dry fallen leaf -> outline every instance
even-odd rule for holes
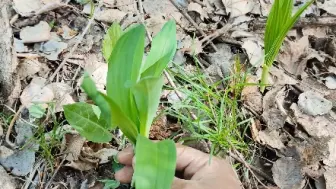
[[[245,39],[243,43],[242,48],[244,48],[249,58],[250,62],[254,67],[258,67],[262,65],[264,56],[264,51],[262,48],[262,43],[259,41],[252,39]]]
[[[328,143],[328,148],[329,154],[323,161],[323,163],[331,167],[336,167],[336,137],[335,137],[331,139],[330,139]]]
[[[127,13],[119,10],[117,9],[109,9],[103,8],[100,10],[96,10],[95,15],[95,19],[99,21],[110,23],[116,22],[120,23],[123,18],[127,15]],[[83,13],[91,15],[91,3],[89,3],[84,6]]]
[[[70,94],[71,93],[73,89],[71,87],[64,83],[52,83],[45,86],[46,79],[39,77],[35,77],[31,82],[23,91],[20,97],[20,100],[23,105],[27,108],[28,108],[35,103],[42,104],[40,105],[44,108],[48,108],[48,103],[52,103],[51,102],[55,103],[56,107],[55,111],[58,112],[63,111],[63,105],[75,103]]]
[[[281,140],[281,138],[280,133],[276,130],[265,130],[263,131],[259,131],[258,136],[258,137],[262,144],[265,144],[273,148],[281,150],[281,149],[285,148],[285,146]]]
[[[88,171],[92,169],[96,168],[96,164],[94,163],[78,160],[79,161],[72,161],[66,164],[65,165],[65,166],[73,168],[80,171]]]
[[[304,36],[300,39],[295,41],[288,41],[290,40],[285,41],[283,49],[281,53],[279,54],[278,59],[282,65],[285,70],[292,74],[297,74],[297,66],[298,66],[297,62],[302,58],[306,57],[309,53],[309,51],[310,53],[308,36]]]
[[[7,172],[4,168],[0,166],[0,179],[1,177],[0,184],[0,188],[5,189],[16,189],[17,187],[15,181]]]
[[[50,34],[51,28],[47,22],[43,21],[40,22],[40,23],[34,26],[28,26],[24,28],[20,31],[20,37],[24,44],[25,43],[32,43],[48,41],[51,37],[51,32]]]
[[[301,110],[305,113],[309,115],[315,116],[318,115],[322,115],[326,114],[330,112],[333,106],[332,102],[326,99],[322,96],[319,94],[312,91],[307,91],[301,94],[300,95],[298,101],[298,105],[300,109]]]
[[[98,90],[102,92],[106,92],[105,90],[107,74],[108,70],[108,65],[105,63],[98,60],[98,55],[93,54],[89,54],[85,59],[85,63],[84,70],[88,72],[95,83]],[[81,84],[81,82],[78,83]]]
[[[86,139],[82,137],[79,135],[66,134],[65,133],[64,138],[66,145],[66,149],[65,149],[68,154],[66,157],[66,160],[71,161],[76,161],[80,155],[82,148]]]
[[[323,3],[319,1],[317,1],[317,4],[318,8],[322,9],[326,11],[330,14],[336,15],[336,1],[332,0],[327,0],[323,1],[325,3]]]
[[[259,6],[259,2],[255,0],[222,0],[223,3],[226,9],[227,13],[230,13],[230,17],[233,18],[239,16],[244,15],[248,13],[260,13]]]
[[[326,182],[326,189],[335,189],[336,187],[336,167],[325,167],[326,169],[326,173],[325,171],[324,175]]]
[[[335,120],[330,120],[327,118],[323,116],[310,116],[303,113],[299,108],[297,104],[293,103],[290,108],[293,110],[295,118],[297,123],[301,125],[309,135],[320,138],[325,137],[336,137],[336,133]]]
[[[18,70],[17,72],[21,80],[26,78],[27,77],[32,77],[32,76],[40,71],[42,67],[42,64],[37,60],[39,59],[24,59],[24,61],[19,63]]]
[[[13,0],[14,4],[13,8],[14,8],[16,12],[23,16],[30,16],[32,12],[36,12],[37,11],[41,8],[42,8],[43,4],[40,0]]]
[[[197,3],[193,3],[193,2],[189,4],[188,7],[188,11],[190,11],[197,12],[200,16],[201,20],[204,20],[204,18],[209,18],[207,12],[203,9],[201,5]]]
[[[263,109],[262,94],[261,94],[257,84],[258,84],[258,80],[257,77],[253,76],[248,76],[245,83],[254,84],[256,85],[245,86],[243,90],[242,91],[242,99],[245,105],[246,105],[258,114],[261,114]]]
[[[285,157],[286,158],[281,158],[276,161],[273,165],[272,170],[274,181],[281,189],[302,189],[306,182],[303,175],[302,175],[300,163],[294,159],[293,158]]]

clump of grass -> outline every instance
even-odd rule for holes
[[[216,150],[229,150],[234,148],[242,152],[248,152],[248,145],[244,140],[244,134],[246,131],[248,121],[242,114],[239,107],[240,99],[240,95],[245,83],[246,74],[242,70],[239,59],[237,59],[235,66],[235,73],[231,76],[215,83],[210,83],[209,78],[199,69],[191,75],[187,74],[181,69],[175,72],[170,71],[181,84],[180,92],[184,94],[186,98],[178,104],[169,109],[169,114],[177,118],[191,134],[191,139],[204,139],[212,143],[212,152],[216,154]],[[184,109],[188,109],[198,117],[195,121],[191,115],[186,113]]]

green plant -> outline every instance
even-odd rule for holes
[[[123,133],[135,146],[135,153],[136,159],[134,176],[135,186],[138,189],[169,189],[174,177],[176,162],[176,151],[174,141],[168,140],[155,143],[148,139],[150,127],[155,116],[157,108],[159,104],[161,92],[163,85],[163,78],[162,73],[175,54],[176,48],[176,26],[174,21],[169,21],[164,26],[161,31],[153,40],[151,50],[143,62],[145,30],[144,25],[136,25],[123,32],[118,24],[113,24],[104,38],[103,47],[103,54],[108,63],[107,86],[107,93],[106,95],[98,91],[95,86],[89,75],[85,74],[82,87],[89,97],[94,101],[97,106],[81,102],[70,105],[64,106],[64,110],[65,116],[68,121],[81,135],[94,142],[109,142],[112,138],[110,131],[114,129],[118,126]]]
[[[170,71],[181,84],[181,86],[178,90],[185,96],[185,99],[179,103],[173,104],[168,113],[179,120],[190,134],[190,137],[183,140],[195,140],[204,139],[212,143],[212,153],[215,154],[220,150],[226,150],[228,151],[234,148],[242,152],[248,152],[248,145],[244,140],[244,136],[247,126],[248,119],[243,116],[239,107],[241,91],[245,85],[245,79],[247,74],[242,70],[239,59],[236,59],[235,72],[229,77],[214,83],[210,81],[208,76],[198,69],[193,73],[186,74],[184,70],[181,67],[177,72]],[[184,111],[188,109],[197,116],[196,120],[189,114]]]
[[[275,0],[272,7],[267,20],[265,34],[264,42],[265,52],[265,57],[263,65],[262,77],[261,82],[261,91],[263,92],[267,84],[269,72],[269,68],[272,66],[273,62],[278,54],[282,44],[289,30],[293,27],[295,23],[299,18],[302,13],[315,1],[311,0],[305,4],[292,16],[293,5],[294,6],[293,0]]]

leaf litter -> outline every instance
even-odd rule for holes
[[[303,188],[309,182],[316,184],[320,182],[330,189],[334,187],[336,146],[335,109],[336,58],[333,25],[308,25],[293,29],[283,45],[276,65],[271,68],[269,81],[270,85],[265,93],[261,93],[257,84],[261,76],[257,74],[264,57],[263,46],[263,28],[254,29],[253,24],[262,23],[269,12],[272,3],[263,1],[221,0],[187,1],[176,1],[183,11],[179,10],[168,0],[144,0],[143,5],[145,14],[143,18],[150,35],[155,35],[169,18],[174,18],[178,24],[177,34],[178,42],[178,52],[175,58],[176,62],[187,70],[194,71],[198,69],[190,59],[196,57],[203,60],[204,72],[218,81],[233,74],[236,54],[245,54],[249,61],[241,61],[255,70],[246,69],[249,74],[245,83],[253,84],[245,86],[242,92],[242,108],[254,116],[255,123],[251,130],[254,141],[260,145],[267,157],[276,152],[268,169],[273,172],[273,179],[278,188]],[[96,20],[71,58],[57,75],[53,81],[48,81],[49,77],[69,52],[84,29],[92,12],[90,3],[83,5],[72,2],[68,3],[73,9],[64,5],[62,9],[48,8],[65,1],[29,0],[14,0],[13,5],[14,11],[20,15],[14,23],[24,20],[33,21],[33,15],[39,14],[40,9],[45,10],[35,23],[14,28],[14,42],[15,52],[20,53],[18,70],[15,71],[22,86],[20,103],[29,109],[37,104],[47,111],[41,118],[48,120],[43,123],[52,123],[48,112],[51,108],[61,120],[62,114],[62,105],[74,103],[76,101],[90,101],[86,96],[81,96],[80,84],[84,71],[89,72],[100,91],[105,92],[107,68],[100,51],[100,46],[105,30],[110,23],[120,22],[123,28],[141,21],[138,8],[133,1],[105,0],[103,6],[93,12]],[[116,133],[112,142],[98,147],[87,142],[76,133],[58,133],[64,142],[63,147],[58,153],[66,153],[64,166],[85,172],[85,179],[92,171],[112,162],[112,158],[120,147],[120,133]],[[28,175],[38,157],[36,150],[16,149],[10,149],[1,145],[0,164],[14,175]],[[302,18],[312,15],[318,20],[335,14],[336,6],[333,0],[316,1],[313,7],[306,11]],[[170,137],[175,131],[166,115],[158,118],[150,138],[159,139]],[[15,134],[13,139],[21,148],[28,136],[36,132],[36,128],[15,126]],[[230,29],[211,40],[219,50],[214,51],[199,30],[210,36],[215,33],[224,25],[229,23],[233,25]],[[164,97],[172,104],[181,103],[181,99],[172,91]],[[54,180],[59,181],[70,175],[65,171],[60,171],[59,175],[65,174],[63,178],[61,176]],[[184,10],[195,21],[196,27],[183,14]],[[24,158],[28,158],[24,165],[13,166]],[[63,162],[59,155],[55,161],[55,166]],[[31,113],[31,111],[22,112],[21,119]],[[53,138],[52,131],[48,130],[48,140]],[[11,178],[5,172],[1,172],[1,177]],[[102,175],[101,179],[113,178],[110,175]],[[81,177],[69,176],[73,179],[83,181]],[[13,187],[15,183],[9,182],[8,188]],[[46,130],[51,128],[46,124]],[[67,180],[65,185],[71,185]],[[272,184],[265,181],[268,186]],[[175,68],[173,63],[170,67]],[[1,180],[0,185],[5,183]],[[29,54],[35,56],[30,58]],[[7,128],[3,127],[5,133]]]

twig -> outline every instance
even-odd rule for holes
[[[171,3],[180,11],[182,15],[186,17],[186,18],[197,30],[198,31],[200,32],[203,37],[207,36],[207,35],[197,24],[189,15],[186,10],[185,10],[178,5],[175,0],[170,0]],[[211,47],[216,51],[218,51],[217,47],[211,42],[210,43]]]
[[[293,28],[297,28],[314,27],[325,27],[336,26],[336,17],[330,16],[324,16],[326,17],[308,18],[300,18]],[[253,26],[252,29],[255,30],[264,29],[266,24],[266,19],[261,19],[263,20],[257,20],[253,22]]]
[[[67,154],[64,154],[62,158],[62,160],[54,172],[52,176],[46,185],[45,188],[49,188],[49,186],[52,182],[59,170],[63,163],[65,162]]]
[[[96,15],[96,11],[94,11],[93,15],[90,19],[86,27],[82,33],[79,37],[77,41],[70,51],[60,64],[55,71],[49,78],[46,83],[47,85],[50,82],[52,82],[60,70],[61,70],[68,60],[72,55],[77,48],[79,44],[83,39],[85,35],[88,31],[94,21]],[[101,10],[100,9],[103,4],[103,0],[100,0],[99,4],[97,8],[97,10]]]
[[[169,74],[166,70],[164,70],[164,74],[167,79],[169,83],[173,88],[174,92],[177,96],[179,99],[179,100],[183,101],[183,97],[178,92],[177,87]],[[152,42],[152,38],[145,24],[144,25],[144,21],[142,15],[141,16],[141,21],[144,26],[145,26],[146,30],[146,34],[150,42]],[[197,120],[197,116],[188,109],[187,110],[188,112],[192,118],[192,119]],[[139,0],[138,4],[139,6],[139,11],[141,15],[141,11],[143,14],[143,8],[141,0]]]
[[[7,144],[13,148],[17,147],[16,146],[15,144],[10,141],[10,135],[16,121],[18,119],[21,112],[25,107],[26,106],[21,105],[17,112],[15,114],[11,121],[6,134],[6,139],[5,139]]]

